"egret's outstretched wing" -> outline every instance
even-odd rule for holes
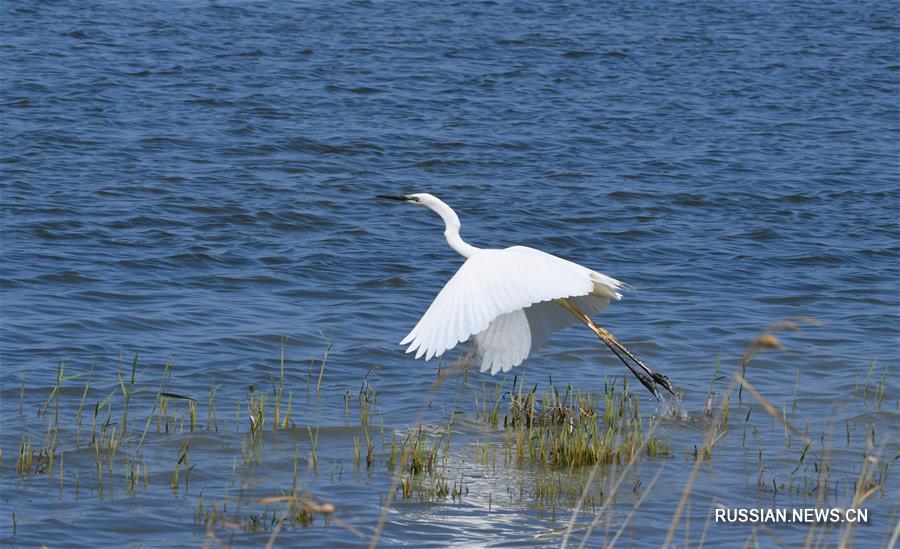
[[[617,290],[624,286],[620,282],[558,257],[530,248],[518,246],[501,250],[483,250],[470,257],[444,287],[416,326],[400,344],[409,344],[407,352],[415,351],[417,359],[424,355],[427,360],[442,353],[474,335],[484,333],[497,319],[496,332],[484,334],[479,345],[484,351],[488,341],[503,342],[505,346],[494,347],[494,352],[502,369],[509,362],[520,363],[530,353],[534,341],[545,343],[552,328],[561,322],[561,317],[542,319],[544,323],[537,323],[528,318],[527,308],[535,304],[562,298],[593,295],[603,300],[622,297]],[[530,326],[533,322],[538,329],[533,336]]]

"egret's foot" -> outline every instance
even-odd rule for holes
[[[641,383],[645,387],[653,394],[658,401],[662,400],[656,386],[655,378],[653,378],[643,373],[624,360],[623,362]],[[622,359],[621,355],[619,358]]]
[[[666,377],[656,373],[649,369],[638,360],[607,331],[603,331],[610,335],[608,339],[600,334],[602,340],[607,346],[645,387],[651,392],[658,401],[662,401],[661,397],[657,388],[657,383],[660,383],[659,377],[664,381],[663,385],[668,391],[670,386]],[[643,373],[635,364],[644,370]],[[629,362],[629,358],[636,364]]]
[[[645,365],[629,350],[621,343],[607,330],[604,331],[608,334],[611,343],[620,350],[651,377],[655,383],[660,385],[674,396],[675,393],[673,388],[666,375],[655,372]],[[620,354],[619,356],[620,359],[624,360]]]
[[[599,330],[597,334],[604,342],[631,371],[641,382],[646,387],[651,391],[658,401],[662,401],[660,395],[657,389],[657,384],[661,386],[674,396],[675,392],[666,375],[655,372],[645,365],[607,330],[598,326]],[[644,373],[640,372],[634,365],[638,366]]]
[[[675,397],[675,391],[668,379],[665,375],[655,372],[651,371],[650,375],[656,383],[660,385],[665,389],[671,394]]]

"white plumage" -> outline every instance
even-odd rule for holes
[[[471,341],[481,360],[480,369],[493,375],[500,371],[509,371],[547,343],[552,333],[579,320],[594,332],[649,391],[660,401],[659,385],[674,396],[675,391],[667,377],[647,367],[606,329],[596,324],[591,317],[607,306],[610,299],[619,300],[626,285],[617,280],[574,263],[532,248],[517,246],[504,249],[479,249],[464,242],[459,234],[460,222],[455,212],[443,202],[429,193],[379,197],[425,206],[439,214],[445,223],[444,234],[450,246],[467,260],[441,290],[419,322],[400,343],[408,346],[406,352],[428,360],[467,340]]]
[[[439,293],[418,323],[400,343],[408,346],[406,351],[426,360],[440,356],[460,343],[471,339],[481,360],[481,372],[505,372],[518,365],[549,341],[550,334],[579,320],[555,300],[565,300],[589,317],[603,309],[611,299],[618,300],[625,285],[617,280],[574,263],[532,248],[517,246],[504,249],[478,249],[464,242],[459,235],[460,220],[450,207],[429,193],[382,197],[423,205],[439,214],[445,222],[445,235],[450,246],[468,259]]]
[[[588,315],[596,314],[608,304],[609,299],[620,299],[621,282],[571,262],[535,249],[517,246],[500,250],[492,249],[478,250],[467,260],[439,293],[419,322],[400,344],[409,344],[406,353],[416,352],[416,358],[431,359],[474,336],[475,347],[481,358],[481,371],[505,372],[520,364],[535,351],[547,343],[551,333],[576,322],[577,318],[553,301],[558,299],[577,298],[577,307]]]

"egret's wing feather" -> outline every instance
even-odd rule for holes
[[[589,296],[599,284],[608,284],[610,297],[619,298],[617,290],[622,284],[606,276],[603,281],[592,275],[600,275],[584,267],[538,250],[524,247],[513,247],[502,250],[483,250],[470,257],[444,287],[415,327],[400,344],[409,344],[406,352],[416,352],[416,358],[424,356],[427,360],[488,329],[494,321],[503,315],[524,309],[534,304],[568,297]],[[497,327],[498,331],[490,335],[490,341],[499,341],[501,332],[507,334],[529,326],[527,315],[505,318]],[[503,351],[497,356],[518,357],[519,352]],[[532,348],[531,331],[528,327],[529,339],[527,350]],[[539,335],[549,337],[543,328]],[[560,323],[550,322],[548,327]]]
[[[481,360],[480,372],[489,372],[493,375],[501,371],[506,372],[520,364],[548,342],[551,334],[576,322],[577,318],[554,301],[545,301],[497,317],[487,329],[473,336],[474,349]],[[588,295],[568,298],[577,308],[590,316],[599,312],[609,303],[607,299]]]
[[[531,333],[525,311],[521,309],[501,315],[492,322],[487,329],[475,335],[474,340],[476,348],[482,359],[480,370],[484,372],[489,371],[493,375],[500,371],[508,371],[513,367],[519,365],[529,356],[531,347]]]

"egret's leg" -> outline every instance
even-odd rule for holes
[[[597,335],[629,369],[647,389],[659,399],[659,395],[655,384],[659,384],[674,396],[674,391],[667,377],[652,370],[645,365],[607,330],[593,322],[588,316],[583,313],[569,301],[565,299],[561,299],[556,302],[568,310]],[[625,358],[630,359],[646,373],[646,375],[640,371]]]

